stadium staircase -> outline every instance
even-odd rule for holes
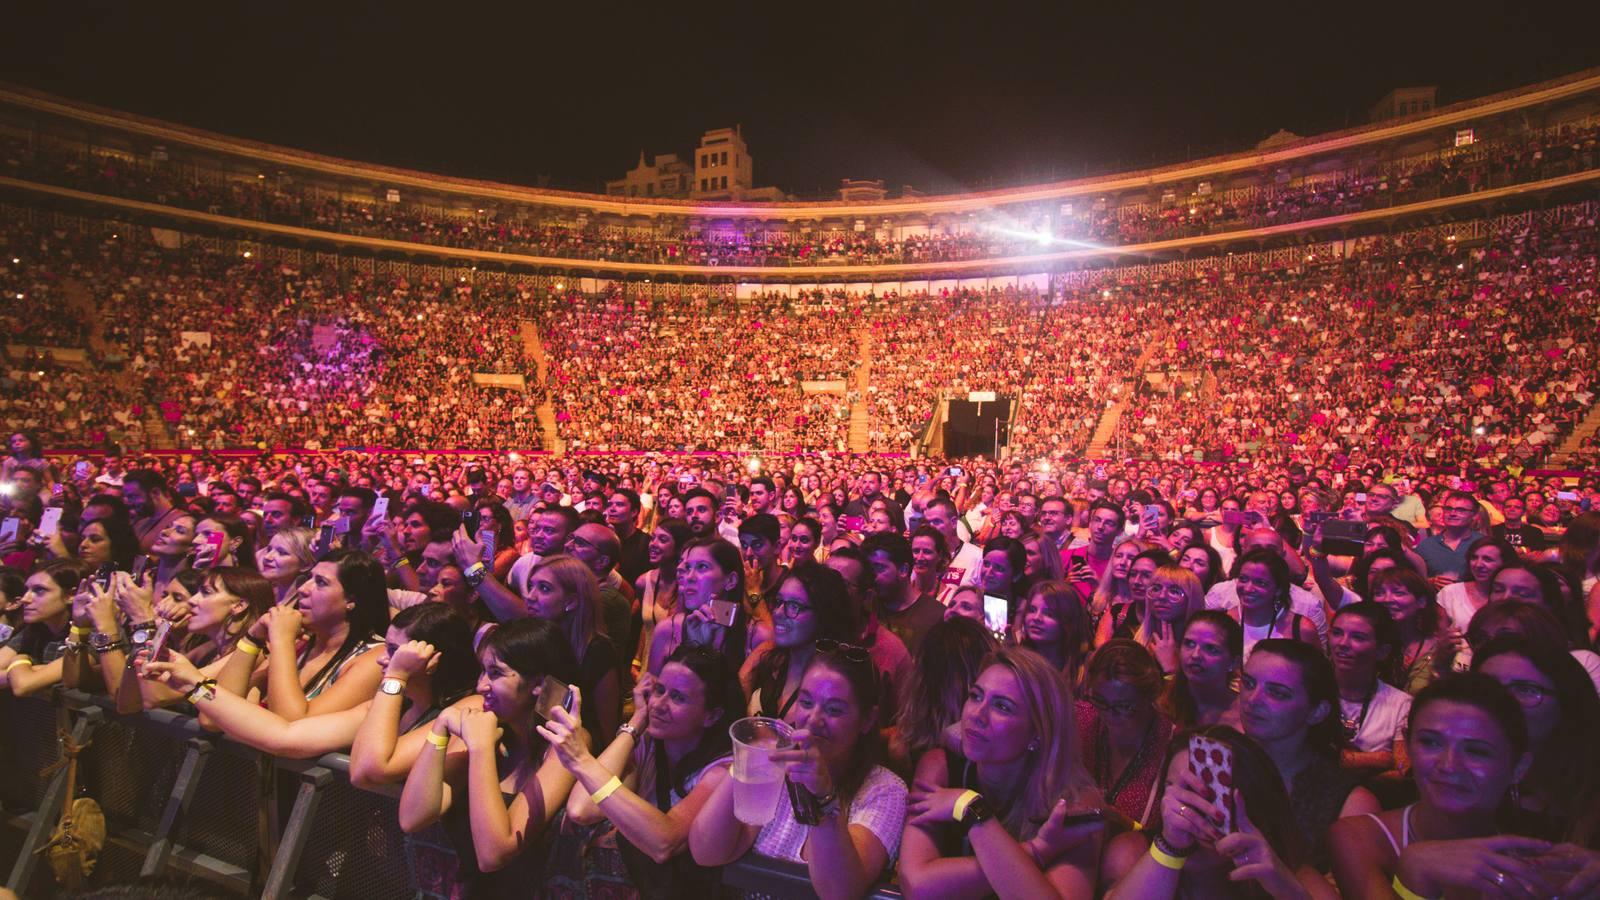
[[[1585,440],[1600,430],[1600,403],[1597,403],[1574,428],[1551,455],[1549,463],[1558,467],[1566,464],[1577,452]]]
[[[1159,332],[1152,334],[1134,365],[1132,376],[1123,381],[1123,390],[1118,400],[1107,407],[1092,435],[1086,455],[1090,459],[1104,459],[1109,450],[1122,416],[1130,404],[1134,392],[1144,379],[1144,371],[1155,351],[1166,339],[1165,329]]]
[[[862,334],[858,346],[858,364],[853,375],[850,395],[853,399],[851,404],[848,431],[848,450],[853,453],[864,453],[870,451],[870,421],[867,398],[870,381],[872,344],[870,331]]]
[[[92,359],[104,359],[115,353],[125,352],[125,348],[119,347],[106,341],[103,328],[94,295],[86,285],[74,278],[65,278],[61,284],[63,295],[67,306],[84,321],[88,322],[90,327],[87,340],[87,351]],[[142,423],[145,437],[143,442],[137,442],[154,449],[172,449],[177,445],[167,424],[154,404],[149,404],[145,407]]]
[[[531,320],[522,320],[519,325],[519,333],[523,346],[524,359],[533,361],[535,367],[536,391],[540,397],[546,396],[544,388],[547,382],[548,362],[535,322]],[[537,405],[537,414],[541,430],[543,448],[556,453],[564,452],[565,447],[559,436],[554,408],[547,398]]]

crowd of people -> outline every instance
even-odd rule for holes
[[[1596,167],[1598,126],[1583,121],[1485,134],[1473,144],[1415,155],[1370,159],[1350,168],[1293,178],[1269,172],[1267,184],[1216,193],[1168,194],[1155,201],[1110,205],[1095,199],[1004,206],[994,228],[954,227],[900,232],[835,224],[813,230],[770,230],[763,224],[747,232],[730,223],[666,219],[643,227],[609,224],[554,207],[471,207],[452,211],[412,201],[382,202],[347,197],[278,172],[244,180],[179,160],[12,137],[0,138],[6,176],[188,209],[319,230],[450,247],[519,254],[625,262],[717,266],[786,266],[947,262],[1032,255],[1059,248],[1058,241],[1135,244],[1296,222],[1549,178]]]
[[[6,309],[19,345],[74,344],[87,352],[80,363],[21,349],[0,376],[0,405],[11,422],[58,444],[147,446],[154,427],[177,446],[331,448],[349,446],[533,450],[546,442],[536,409],[549,402],[555,434],[572,450],[845,450],[855,411],[865,417],[867,450],[900,453],[921,445],[942,398],[987,390],[1016,401],[1007,445],[1029,458],[1082,453],[1111,405],[1124,402],[1110,445],[1129,454],[1220,460],[1272,450],[1314,459],[1365,444],[1383,453],[1446,465],[1465,458],[1496,464],[1539,462],[1559,444],[1595,403],[1600,354],[1592,325],[1600,315],[1595,202],[1354,241],[1299,257],[1226,255],[1194,260],[1181,274],[1164,267],[1107,269],[1059,280],[1048,289],[1016,287],[875,295],[831,289],[740,297],[714,292],[668,297],[613,285],[595,296],[508,280],[415,279],[330,264],[296,266],[189,245],[169,250],[144,230],[99,223],[4,226],[0,274],[24,299]],[[476,384],[474,373],[521,375],[526,389]],[[548,367],[542,371],[521,330],[535,333]],[[68,298],[73,284],[96,312]]]
[[[1,461],[0,690],[35,697],[58,685],[105,697],[126,715],[163,707],[198,716],[202,727],[270,755],[305,759],[345,750],[357,787],[400,789],[394,828],[413,834],[442,825],[455,855],[417,867],[425,896],[689,896],[717,890],[722,868],[749,855],[802,866],[819,897],[859,897],[890,881],[906,896],[1585,897],[1600,891],[1600,655],[1600,477],[1535,478],[1514,467],[1444,470],[1370,450],[1306,462],[1282,451],[1217,462],[916,460],[891,466],[835,453],[782,457],[425,455],[342,453],[235,457],[50,454],[34,433],[15,432]],[[771,756],[788,789],[761,794],[741,772],[730,733],[748,715],[783,740]]]

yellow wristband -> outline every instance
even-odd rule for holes
[[[253,657],[259,656],[264,649],[249,638],[240,638],[236,643],[235,649],[240,652]]]
[[[598,789],[590,798],[597,806],[623,786],[619,777],[614,776]]]
[[[26,665],[30,667],[33,665],[31,658],[27,656],[19,656],[6,667],[5,672],[8,673],[19,666]]]
[[[440,750],[446,749],[449,743],[450,739],[448,734],[442,735],[438,734],[430,729],[425,735],[425,739],[436,748]]]
[[[75,638],[87,638],[94,630],[90,627],[74,625],[70,627],[70,635]]]
[[[1152,842],[1149,849],[1149,856],[1160,865],[1169,869],[1176,871],[1183,869],[1187,862],[1186,858],[1172,855],[1162,850]]]
[[[978,792],[969,789],[962,792],[955,801],[952,810],[952,816],[954,821],[958,822],[962,821],[970,804],[980,796]]]
[[[1408,888],[1401,880],[1398,874],[1392,879],[1392,888],[1397,896],[1403,900],[1429,900],[1429,898],[1424,897]]]

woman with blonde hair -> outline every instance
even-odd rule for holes
[[[997,651],[986,661],[962,709],[960,749],[933,749],[918,762],[902,840],[900,880],[907,898],[987,895],[1002,885],[1009,895],[1077,897],[1093,895],[1104,820],[1067,826],[1068,814],[1097,806],[1101,798],[1081,760],[1070,687],[1059,669],[1034,651],[1011,646]]]
[[[1195,614],[1205,609],[1204,594],[1199,577],[1190,570],[1176,564],[1167,564],[1157,568],[1144,596],[1140,623],[1133,638],[1149,649],[1161,666],[1164,675],[1173,676],[1180,664],[1180,646],[1188,620]]]
[[[282,605],[292,596],[302,576],[316,564],[314,548],[315,535],[309,528],[289,527],[279,530],[268,542],[266,546],[257,551],[257,569],[273,586],[276,600],[274,605]]]
[[[599,624],[599,586],[591,568],[571,555],[558,554],[544,559],[530,571],[525,583],[524,601],[529,616],[554,623],[567,638],[580,667],[578,686],[584,691],[583,724],[592,741],[609,739],[621,722],[621,691],[617,653],[614,645],[604,633]]]
[[[1110,625],[1114,626],[1123,616],[1134,600],[1128,576],[1132,562],[1140,554],[1154,545],[1137,538],[1124,539],[1116,545],[1101,577],[1089,601],[1088,610],[1091,622],[1095,629],[1096,646],[1104,642],[1100,637],[1103,630],[1108,638],[1114,627],[1102,627],[1102,620],[1110,616]]]

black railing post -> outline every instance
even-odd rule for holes
[[[60,768],[52,777],[38,808],[6,884],[8,888],[20,895],[27,896],[28,887],[40,858],[39,849],[43,847],[59,821],[62,809],[73,800],[66,795],[67,768],[72,764],[66,758],[63,748]],[[95,706],[78,710],[78,718],[71,728],[68,739],[80,748],[87,743],[104,716],[103,711]],[[64,702],[58,693],[54,700],[57,705]]]
[[[289,895],[292,880],[307,842],[321,797],[319,792],[334,779],[332,771],[322,766],[312,766],[301,773],[301,782],[281,841],[273,858],[262,893],[263,900],[279,900]]]
[[[160,874],[176,844],[172,836],[180,820],[188,811],[205,764],[213,748],[212,742],[195,737],[187,742],[187,750],[155,835],[155,839],[147,851],[140,871],[141,877]]]

